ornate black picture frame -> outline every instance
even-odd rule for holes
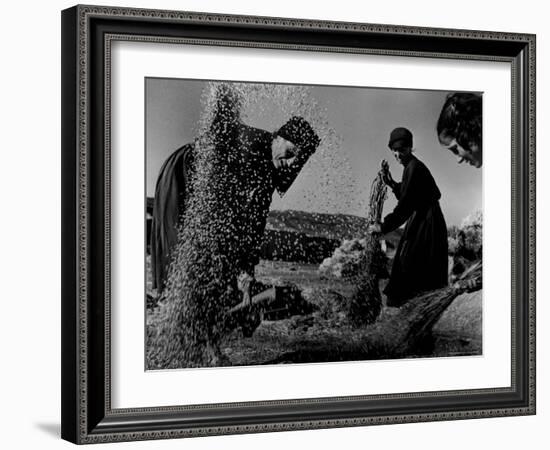
[[[62,12],[62,437],[76,444],[322,428],[535,414],[535,35],[525,34],[286,19],[88,6],[76,6]],[[279,49],[509,62],[511,66],[512,140],[512,287],[511,386],[484,389],[300,399],[125,409],[113,409],[111,405],[110,302],[110,131],[110,45],[116,40]]]

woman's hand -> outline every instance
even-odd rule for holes
[[[369,225],[367,230],[369,234],[382,234],[381,225],[380,223],[374,223]]]
[[[382,179],[384,183],[388,186],[393,189],[394,185],[395,187],[395,182],[393,178],[389,169],[389,165],[387,161],[386,160],[382,160],[381,165]]]
[[[243,303],[246,305],[251,305],[252,301],[251,294],[251,284],[254,280],[254,278],[245,272],[242,272],[239,276],[237,280],[237,286],[239,290],[243,293]]]

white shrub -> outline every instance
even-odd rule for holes
[[[357,271],[362,252],[365,250],[366,244],[366,239],[356,239],[345,239],[339,247],[335,249],[332,256],[324,259],[320,265],[318,270],[321,275],[330,276],[337,278],[342,278],[354,275]]]

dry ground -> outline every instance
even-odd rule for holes
[[[263,321],[251,338],[245,338],[239,330],[234,331],[223,342],[222,351],[230,365],[246,365],[384,359],[392,356],[384,353],[383,347],[372,345],[372,327],[357,329],[350,326],[347,319],[347,297],[352,293],[352,285],[341,280],[320,277],[317,272],[318,265],[276,261],[261,261],[256,271],[258,280],[270,284],[296,284],[301,288],[305,299],[317,306],[316,312],[303,316],[295,316],[276,321]],[[479,355],[482,350],[481,328],[482,320],[482,290],[474,293],[461,295],[454,300],[434,326],[432,337],[424,348],[414,354],[402,355],[402,357],[433,357]],[[378,330],[400,313],[398,309],[384,307],[377,324]],[[392,333],[390,324],[387,332]]]

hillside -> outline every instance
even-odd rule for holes
[[[352,215],[336,214],[312,213],[303,211],[289,210],[275,210],[269,212],[266,229],[267,230],[283,231],[304,234],[310,237],[319,237],[340,242],[340,240],[361,237],[365,235],[368,225],[367,219],[362,217]],[[401,235],[401,230],[397,230],[385,236],[387,242],[389,247],[395,247]]]
[[[368,225],[366,218],[352,215],[338,214],[314,213],[295,210],[272,210],[268,215],[262,252],[264,259],[303,260],[321,262],[323,258],[331,255],[333,250],[340,245],[343,239],[360,238],[365,235]],[[149,252],[153,198],[147,198],[147,251]],[[397,230],[384,236],[389,250],[395,249],[401,235],[401,230]],[[300,251],[311,252],[310,256],[305,258],[293,255]],[[288,245],[281,246],[281,243],[292,243],[298,243],[292,248]]]

